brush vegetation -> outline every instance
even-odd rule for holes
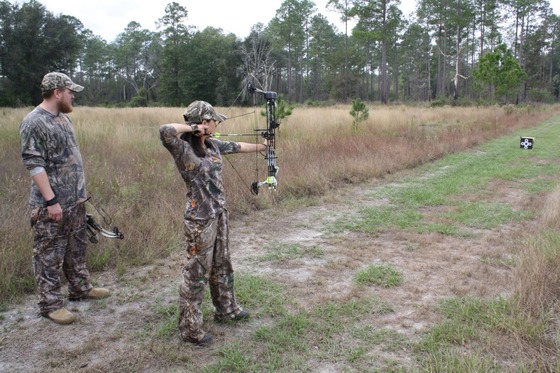
[[[289,300],[289,290],[262,277],[239,275],[236,284],[237,297],[259,317],[271,319],[243,339],[220,346],[215,360],[197,370],[208,372],[235,371],[309,371],[322,361],[354,371],[365,371],[379,365],[383,371],[411,371],[399,361],[380,361],[370,352],[373,344],[384,351],[411,352],[422,371],[445,372],[507,371],[508,358],[515,371],[556,371],[560,369],[557,315],[560,295],[560,188],[556,180],[560,172],[557,160],[557,122],[541,125],[534,131],[542,142],[541,152],[519,154],[518,144],[507,143],[522,129],[532,127],[559,113],[560,107],[427,108],[398,106],[369,108],[370,116],[353,132],[349,105],[326,108],[297,108],[282,125],[277,139],[280,166],[279,191],[252,196],[247,184],[254,181],[255,158],[250,155],[229,156],[235,170],[226,165],[224,177],[233,219],[267,208],[293,209],[315,203],[328,190],[381,177],[413,166],[433,176],[403,178],[398,188],[377,189],[387,204],[357,209],[354,215],[332,222],[332,235],[353,231],[371,235],[391,228],[463,236],[507,222],[535,219],[535,212],[520,211],[508,203],[484,203],[485,194],[497,181],[518,180],[527,190],[548,193],[542,208],[542,224],[527,236],[526,247],[515,262],[514,290],[513,296],[487,299],[460,296],[440,302],[441,322],[428,330],[419,342],[412,342],[395,332],[359,322],[364,317],[391,313],[391,306],[375,296],[351,294],[339,302],[329,300],[308,309],[294,309]],[[123,240],[104,240],[90,247],[88,260],[91,270],[114,268],[121,277],[135,267],[166,257],[181,247],[185,187],[166,150],[161,146],[158,135],[159,124],[178,121],[183,110],[164,108],[136,109],[108,109],[81,107],[71,114],[84,158],[89,191],[96,203],[104,208],[127,237]],[[0,310],[34,288],[31,266],[31,235],[26,207],[30,179],[20,160],[18,126],[28,109],[3,109],[0,141],[3,154],[0,196],[4,208],[0,211]],[[160,319],[146,328],[138,343],[152,344],[155,354],[172,363],[193,363],[189,357],[175,355],[166,346],[174,340],[178,308],[156,300],[153,307]],[[385,289],[398,288],[404,276],[397,267],[380,263],[357,270],[354,280],[358,287],[373,284]],[[294,244],[266,250],[257,261],[283,263],[294,260],[322,257],[323,251]],[[247,133],[261,117],[244,116],[222,124],[219,130],[230,133]],[[246,108],[222,109],[229,117],[247,112]],[[476,151],[454,154],[478,145]],[[429,209],[444,205],[448,208],[435,212]],[[205,308],[205,318],[212,310]],[[262,179],[266,170],[259,170]]]
[[[558,107],[530,107],[432,108],[401,106],[369,107],[370,117],[361,123],[359,131],[353,131],[350,105],[339,105],[327,108],[298,108],[282,123],[278,132],[277,147],[280,168],[278,192],[273,193],[263,190],[257,198],[250,193],[250,183],[256,180],[256,165],[260,182],[266,177],[266,165],[261,155],[230,155],[224,169],[224,181],[232,218],[277,205],[295,207],[312,203],[326,191],[348,183],[357,183],[429,162],[449,153],[460,151],[521,128],[527,128],[552,115]],[[185,201],[185,186],[168,153],[160,143],[158,128],[162,123],[181,122],[183,108],[134,108],[118,109],[77,107],[71,116],[84,160],[88,192],[95,204],[103,208],[126,236],[125,240],[103,240],[89,250],[89,267],[94,271],[110,267],[119,268],[122,273],[131,266],[147,264],[181,247],[183,241],[181,219]],[[32,240],[26,204],[30,186],[30,178],[21,161],[19,143],[19,125],[30,108],[20,109],[3,108],[0,132],[0,147],[3,153],[0,177],[0,201],[4,207],[0,212],[0,299],[3,303],[35,288],[30,264]],[[217,130],[223,133],[252,133],[252,128],[262,128],[264,119],[256,108],[221,108],[228,117],[241,116],[222,123]],[[446,198],[439,190],[426,191],[427,198]],[[414,222],[414,212],[405,213],[404,221]],[[232,137],[238,141],[255,141],[254,136],[246,138]]]

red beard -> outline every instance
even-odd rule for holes
[[[58,105],[59,112],[63,113],[65,114],[70,113],[73,111],[73,107],[71,102],[60,101]]]

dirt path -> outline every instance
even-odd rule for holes
[[[478,232],[467,238],[448,236],[434,233],[420,234],[410,231],[388,230],[374,236],[356,233],[329,234],[329,225],[339,217],[355,214],[359,207],[385,202],[371,197],[371,191],[390,182],[378,181],[366,185],[354,186],[325,197],[320,204],[291,211],[266,211],[249,218],[234,221],[231,230],[233,258],[236,273],[267,277],[288,287],[297,307],[309,309],[328,300],[344,300],[357,290],[352,278],[357,270],[373,263],[389,263],[404,273],[404,284],[390,288],[375,287],[377,296],[390,304],[393,311],[376,316],[371,321],[376,326],[393,330],[415,342],[419,334],[438,321],[440,316],[434,309],[437,302],[445,297],[469,295],[487,297],[510,294],[512,268],[504,263],[516,253],[520,236],[537,222],[532,221],[503,225],[496,229]],[[108,287],[114,295],[106,301],[70,302],[68,308],[80,317],[73,325],[59,326],[37,315],[34,294],[4,314],[0,331],[0,372],[133,372],[191,371],[186,366],[199,366],[216,358],[214,352],[226,342],[238,339],[271,320],[257,317],[239,326],[221,326],[209,321],[208,328],[216,337],[216,342],[210,347],[203,349],[180,343],[178,335],[167,345],[161,347],[162,341],[150,337],[150,328],[162,318],[154,310],[169,307],[176,302],[179,277],[180,253],[149,266],[129,270],[121,278],[113,271],[93,274],[96,285]],[[261,258],[271,246],[295,245],[320,251],[324,255],[267,262]],[[526,208],[532,201],[525,192],[510,185],[496,185],[493,197],[496,201],[509,202],[515,208]],[[414,364],[413,357],[393,351],[384,353],[404,366]],[[336,365],[317,366],[317,371],[329,372],[340,371]],[[422,211],[428,217],[436,211]]]

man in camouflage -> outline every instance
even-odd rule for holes
[[[212,341],[212,335],[202,329],[203,321],[201,307],[206,283],[210,284],[211,298],[215,308],[214,321],[221,322],[248,319],[250,314],[237,305],[233,291],[234,279],[229,247],[228,226],[228,215],[224,190],[222,182],[223,154],[246,153],[266,150],[265,145],[239,142],[221,141],[211,137],[218,124],[228,118],[217,113],[211,105],[204,101],[195,101],[187,107],[183,117],[187,124],[174,123],[161,125],[160,136],[163,145],[171,154],[187,188],[187,201],[184,216],[184,229],[186,240],[185,260],[182,271],[183,280],[180,286],[179,307],[180,311],[179,328],[183,340],[199,345],[203,345]]]
[[[64,303],[61,291],[61,270],[68,281],[69,295],[70,300],[91,299],[101,299],[110,295],[107,289],[93,288],[89,281],[89,275],[85,259],[87,241],[85,201],[87,197],[82,159],[74,134],[72,123],[66,114],[73,111],[74,92],[82,91],[83,87],[74,83],[66,74],[55,72],[44,75],[41,86],[43,102],[26,116],[20,126],[20,139],[23,163],[30,173],[32,183],[29,204],[31,212],[31,225],[34,233],[33,254],[33,267],[39,295],[39,308],[42,315],[59,324],[69,324],[76,320],[75,316],[63,307]]]

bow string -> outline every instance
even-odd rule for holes
[[[257,94],[261,94],[266,101],[266,128],[255,128],[251,134],[240,133],[238,134],[223,134],[217,133],[212,136],[216,138],[224,137],[247,136],[255,136],[257,140],[260,137],[266,140],[266,149],[263,155],[267,165],[267,176],[261,182],[259,176],[258,157],[256,153],[255,170],[255,181],[251,183],[250,190],[253,195],[258,195],[261,188],[266,187],[270,190],[276,191],[278,183],[277,178],[279,167],[277,163],[276,146],[276,129],[280,126],[280,122],[276,118],[276,105],[277,93],[272,91],[265,91],[257,88],[252,80],[247,83],[247,92],[253,95],[253,101],[255,108],[257,105]],[[225,158],[243,182],[245,181],[237,170],[227,157]],[[241,114],[240,116],[247,114]],[[227,120],[234,118],[232,117]]]

